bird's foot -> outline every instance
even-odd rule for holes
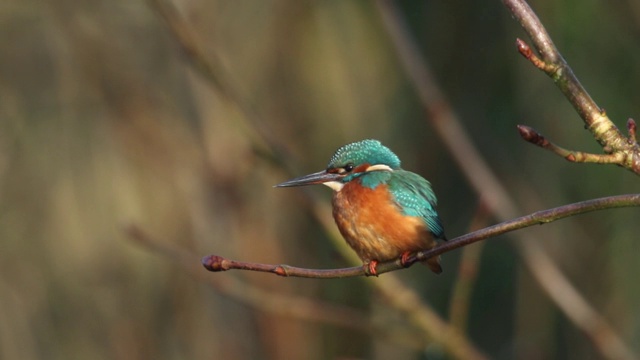
[[[408,267],[412,264],[409,261],[411,255],[411,251],[407,251],[403,253],[400,258],[400,262],[402,267]]]
[[[363,265],[365,272],[366,275],[369,276],[378,276],[377,269],[376,270],[378,262],[379,261],[373,260],[371,260]]]

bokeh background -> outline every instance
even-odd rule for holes
[[[479,198],[435,132],[399,60],[373,1],[176,1],[168,3],[201,50],[200,59],[180,44],[154,1],[7,0],[0,3],[0,359],[432,359],[452,356],[372,283],[399,280],[447,322],[451,322],[483,353],[497,359],[598,359],[604,356],[588,335],[558,308],[523,264],[512,236],[502,236],[468,248],[476,254],[463,258],[461,249],[443,255],[444,274],[437,276],[418,266],[376,279],[356,278],[333,280],[298,279],[246,272],[206,273],[199,258],[212,253],[239,260],[323,268],[355,265],[330,230],[329,188],[275,189],[271,186],[288,178],[323,169],[336,147],[365,138],[378,138],[400,155],[404,167],[430,179],[440,200],[439,210],[450,238],[468,232],[472,226],[494,224],[492,216],[479,214]],[[638,176],[614,166],[572,164],[519,139],[516,124],[528,124],[567,148],[593,152],[601,151],[575,112],[550,80],[516,53],[514,39],[526,36],[499,1],[400,1],[397,10],[435,74],[436,81],[472,139],[524,214],[585,199],[640,191]],[[592,213],[520,231],[529,232],[630,350],[640,355],[640,209],[630,208]],[[639,117],[640,7],[636,0],[537,0],[531,2],[564,55],[592,96],[622,129],[628,117]],[[146,235],[135,238],[127,231],[133,225]]]

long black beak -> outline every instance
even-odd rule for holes
[[[340,174],[330,173],[325,170],[322,171],[306,175],[289,180],[279,184],[275,185],[275,187],[287,187],[302,186],[316,184],[321,184],[332,181],[336,181],[342,177]]]

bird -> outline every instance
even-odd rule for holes
[[[411,253],[434,248],[441,241],[447,241],[442,223],[436,210],[437,200],[429,181],[418,174],[401,169],[401,162],[397,155],[379,141],[372,138],[344,145],[333,154],[325,170],[302,176],[275,185],[275,187],[289,187],[324,184],[333,190],[332,203],[333,217],[342,236],[363,262],[363,267],[371,275],[377,275],[376,266],[381,262],[399,259],[403,267]],[[442,272],[440,257],[436,256],[421,261],[437,274]]]

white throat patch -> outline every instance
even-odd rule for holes
[[[340,182],[336,181],[329,181],[322,184],[325,185],[329,187],[335,191],[338,192],[344,187],[344,184]]]

